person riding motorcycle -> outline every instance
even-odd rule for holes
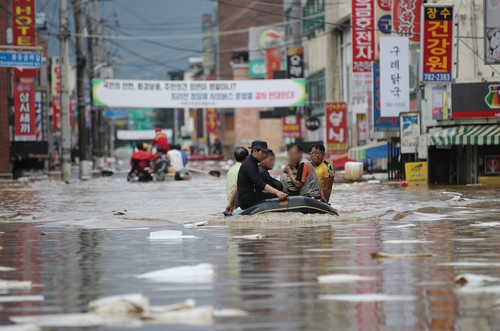
[[[154,161],[154,168],[156,175],[156,179],[157,181],[161,181],[165,180],[165,176],[168,172],[168,168],[170,164],[170,162],[168,158],[163,149],[164,148],[158,147],[157,149],[157,153],[155,154],[159,157]]]
[[[148,152],[148,143],[138,143],[137,146],[137,151],[132,155],[131,159],[130,164],[132,168],[128,175],[127,180],[148,181],[152,181],[152,176],[146,168],[150,166],[150,161],[155,161],[159,156]]]

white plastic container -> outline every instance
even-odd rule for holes
[[[346,180],[355,181],[359,181],[363,179],[363,163],[361,162],[346,162],[345,165],[345,175],[344,175]]]

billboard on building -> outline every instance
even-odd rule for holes
[[[35,98],[35,88],[33,83],[14,83],[14,114],[15,128],[14,141],[36,141],[36,127]]]
[[[410,48],[419,48],[420,44],[421,22],[421,16],[423,0],[392,0],[392,16],[393,30],[400,36],[409,38]]]
[[[460,83],[451,85],[451,96],[452,100],[451,111],[451,119],[470,118],[500,118],[500,82],[479,82],[477,83]]]
[[[249,27],[249,75],[253,78],[262,78],[266,77],[266,72],[265,57],[267,48],[282,48],[285,46],[284,39],[285,33],[283,27],[273,27],[268,26],[264,27]]]
[[[375,30],[375,0],[352,0],[352,16],[351,21],[353,26],[352,31],[352,69],[353,73],[370,73],[372,62],[376,61]]]
[[[213,108],[207,108],[206,111],[205,115],[206,123],[206,132],[209,133],[217,133],[218,131],[218,113],[217,109]]]
[[[484,36],[485,54],[484,58],[486,64],[500,64],[500,1],[496,0],[484,0]]]
[[[303,47],[288,47],[286,56],[287,64],[287,77],[294,79],[300,78],[304,78],[304,52]]]
[[[278,85],[275,80],[207,81],[152,81],[130,80],[115,80],[93,79],[93,100],[95,105],[99,106],[133,108],[142,108],[146,107],[157,108],[249,108],[301,106],[305,104],[305,79],[281,79]]]
[[[454,43],[453,5],[425,4],[422,7],[423,22],[421,31],[422,41],[421,64],[421,81],[429,83],[451,82],[453,78],[453,41]]]
[[[416,153],[417,144],[418,138],[420,135],[420,113],[416,112],[410,112],[406,113],[400,113],[400,146],[402,154],[412,153]]]
[[[348,148],[348,138],[347,115],[347,104],[344,102],[326,102],[326,111],[325,115],[326,119],[326,145],[327,153],[335,155],[336,154],[343,154],[347,152]]]
[[[409,73],[409,57],[408,53],[409,49],[409,41],[407,37],[383,37],[380,41],[380,51],[381,55],[380,64],[380,108],[382,116],[391,117],[398,117],[401,112],[406,112],[410,110]]]
[[[280,71],[281,69],[281,49],[279,48],[267,48],[266,51],[266,79],[273,79],[275,70],[276,71]]]
[[[29,0],[12,0],[12,27],[13,45],[18,46],[37,46],[36,20],[36,14],[35,1]],[[18,78],[23,77],[33,78],[37,76],[37,69],[15,68],[14,71],[14,77]]]
[[[301,136],[300,123],[300,117],[295,115],[294,116],[290,116],[282,117],[283,137],[284,138],[300,138]]]
[[[378,61],[373,64],[373,126],[375,132],[393,132],[399,130],[399,116],[395,117],[384,117],[381,115],[380,92],[380,65]]]

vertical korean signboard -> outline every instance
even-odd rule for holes
[[[410,111],[409,88],[409,66],[408,55],[409,43],[407,37],[383,37],[380,42],[381,55],[380,66],[380,92],[381,116],[390,117],[397,117],[402,112]]]
[[[209,133],[217,133],[218,131],[218,114],[217,109],[213,108],[207,108],[206,111],[206,132]]]
[[[366,144],[367,143],[368,135],[368,127],[367,118],[366,114],[358,114],[356,115],[357,123],[357,136],[358,146],[361,146]]]
[[[280,71],[281,69],[281,49],[279,48],[270,48],[266,49],[266,79],[273,79],[274,73],[276,71]]]
[[[422,8],[423,13],[422,36],[421,63],[421,82],[452,82],[453,48],[453,5],[424,4]]]
[[[304,78],[304,74],[303,47],[288,47],[287,50],[287,78]]]
[[[392,6],[392,0],[376,0],[375,16],[376,30],[377,28],[376,35],[376,51],[378,55],[379,49],[379,42],[381,37],[390,36],[392,32],[392,20],[391,16]]]
[[[392,0],[393,2],[392,12],[393,22],[393,30],[400,36],[409,38],[410,48],[418,48],[420,43],[421,19],[422,4],[424,0]]]
[[[375,132],[384,132],[399,131],[399,116],[395,117],[383,117],[381,114],[380,89],[380,65],[378,61],[373,64],[373,126]]]
[[[36,46],[37,43],[36,38],[36,17],[35,0],[12,0],[12,10],[13,24],[12,22],[13,45],[18,46]],[[14,71],[14,77],[18,78],[21,77],[35,78],[37,74],[37,69],[15,68]]]
[[[35,112],[35,100],[34,96],[35,92],[35,88],[33,83],[14,83],[14,90],[15,134],[14,141],[36,141],[36,136],[35,123],[36,119]]]
[[[339,154],[343,154],[347,152],[348,148],[347,115],[347,104],[344,102],[326,102],[326,138],[327,152],[334,155]]]
[[[375,7],[374,0],[352,0],[352,53],[352,69],[354,80],[365,80],[366,85],[371,85],[371,65],[376,59],[375,30]]]
[[[295,115],[294,116],[290,116],[282,117],[283,125],[283,137],[286,138],[299,138],[301,137],[300,124],[300,117]]]
[[[48,128],[49,124],[48,111],[48,96],[47,91],[45,87],[37,87],[35,91],[35,102],[36,124],[36,131],[37,141],[48,141]]]

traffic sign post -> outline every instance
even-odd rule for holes
[[[40,68],[42,65],[42,55],[39,53],[30,53],[8,52],[0,52],[0,67],[5,67],[28,68]]]

